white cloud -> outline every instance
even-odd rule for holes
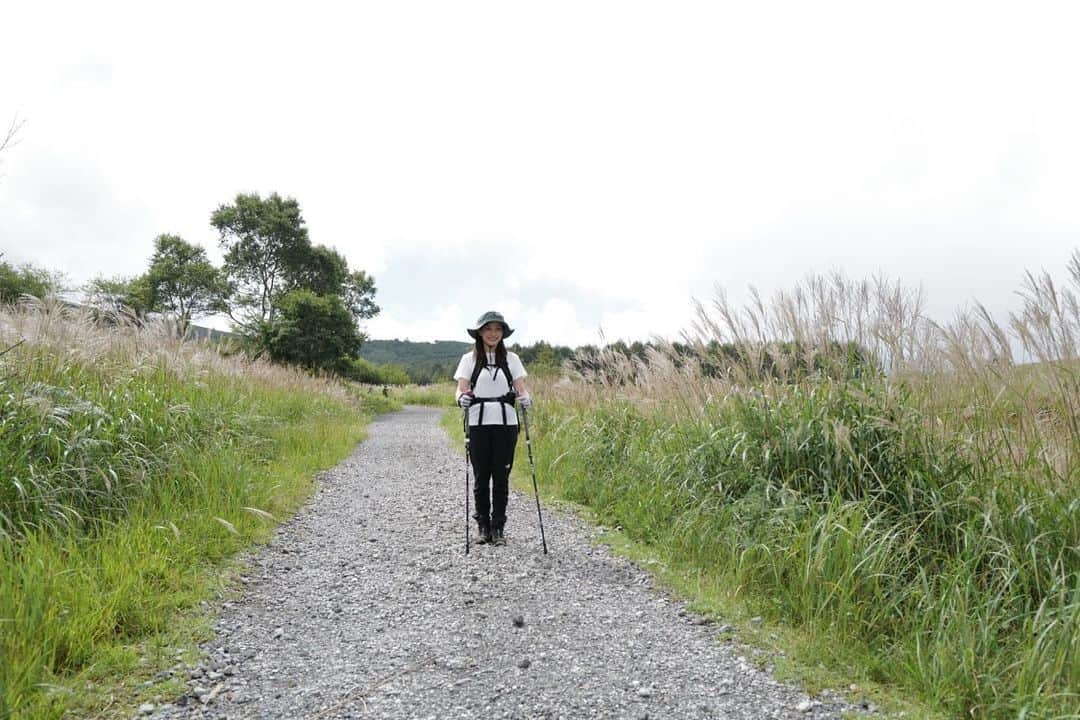
[[[550,298],[539,308],[530,308],[520,312],[521,326],[527,333],[527,337],[536,340],[551,338],[559,338],[553,343],[574,346],[599,343],[598,328],[587,328],[579,319],[574,305],[561,298]]]
[[[335,247],[375,277],[385,314],[367,325],[373,337],[454,338],[481,312],[495,306],[521,319],[522,337],[562,343],[595,342],[599,326],[609,338],[678,333],[691,295],[708,296],[717,281],[739,297],[751,283],[767,293],[836,266],[858,277],[879,271],[925,287],[938,312],[975,295],[998,307],[1010,307],[1023,267],[1060,268],[1080,237],[1075,202],[1080,190],[1080,95],[1069,92],[1080,51],[1073,37],[1080,9],[1066,2],[1016,7],[982,2],[906,3],[901,10],[871,3],[546,3],[543,10],[507,3],[306,4],[190,2],[181,6],[108,1],[24,3],[6,11],[0,80],[0,127],[16,114],[26,118],[22,144],[0,156],[0,250],[85,278],[138,271],[160,232],[173,232],[217,252],[209,213],[241,192],[278,192],[298,198],[315,242]]]
[[[420,342],[442,340],[458,340],[470,342],[464,328],[471,326],[471,320],[467,321],[461,307],[455,304],[437,307],[429,319],[403,321],[395,317],[394,311],[385,312],[366,322],[365,329],[370,337],[381,339],[389,339],[410,340]]]
[[[689,330],[694,319],[692,304],[688,297],[684,302],[681,296],[678,300],[662,304],[658,303],[643,310],[615,312],[604,312],[602,319],[603,334],[606,342],[644,340],[653,339],[649,336],[643,336],[641,328],[658,328],[657,335],[671,339],[679,339],[680,332]]]

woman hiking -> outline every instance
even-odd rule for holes
[[[503,341],[514,332],[499,312],[489,311],[479,318],[474,328],[468,328],[467,332],[475,341],[474,348],[462,357],[454,376],[457,381],[456,403],[467,411],[468,436],[474,479],[475,518],[479,531],[481,544],[503,545],[509,480],[518,434],[518,423],[515,401],[525,408],[531,406],[531,397],[524,384],[527,374],[519,357],[506,349]]]

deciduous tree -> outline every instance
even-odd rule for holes
[[[104,313],[114,314],[126,312],[141,317],[150,311],[151,300],[145,274],[132,278],[117,276],[110,278],[100,276],[92,280],[83,287],[86,305]]]
[[[298,364],[308,368],[343,373],[349,369],[351,360],[358,357],[363,338],[356,326],[351,314],[337,295],[317,295],[309,290],[294,290],[281,299],[274,319],[266,324],[264,329],[265,343],[272,359]]]
[[[225,253],[224,271],[231,287],[227,310],[238,330],[266,350],[275,359],[338,372],[348,368],[348,360],[356,356],[364,337],[358,326],[361,321],[376,316],[380,310],[374,301],[376,290],[373,278],[361,270],[351,271],[344,256],[333,248],[312,245],[297,200],[272,194],[264,200],[257,194],[238,194],[233,204],[220,206],[211,216],[211,224],[218,230]],[[340,326],[339,308],[349,317],[350,330]]]
[[[7,303],[14,303],[23,295],[33,296],[40,299],[57,292],[61,289],[61,277],[57,274],[30,264],[26,264],[16,267],[2,260],[4,254],[0,253],[0,302]]]
[[[318,295],[342,295],[344,285],[349,275],[347,260],[335,250],[321,245],[311,247],[305,256],[301,257],[289,280],[291,289],[307,289]]]
[[[345,280],[343,296],[344,302],[357,321],[373,318],[380,312],[380,308],[374,301],[376,290],[373,278],[361,269],[350,273]]]
[[[223,269],[234,291],[228,311],[231,318],[243,330],[251,332],[261,323],[273,321],[277,301],[287,292],[296,287],[295,278],[310,256],[311,248],[307,230],[297,201],[274,193],[264,200],[257,194],[237,194],[233,204],[221,206],[211,214],[211,225],[220,232],[220,243],[225,252]]]
[[[178,320],[180,336],[185,335],[192,319],[210,313],[223,311],[225,307],[224,299],[228,291],[228,286],[221,273],[209,260],[204,249],[187,242],[178,236],[165,234],[155,238],[155,251],[145,278],[146,286],[149,290],[150,308],[155,311],[173,315]]]

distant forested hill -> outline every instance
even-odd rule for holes
[[[449,381],[462,355],[471,347],[471,343],[447,341],[418,342],[395,340],[380,340],[368,339],[362,344],[360,357],[378,365],[389,364],[402,365],[415,381],[427,380],[432,382]]]

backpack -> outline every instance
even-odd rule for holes
[[[500,370],[504,373],[509,390],[507,394],[499,397],[481,398],[474,398],[474,402],[480,403],[480,411],[477,425],[482,425],[485,405],[490,402],[499,402],[502,410],[503,424],[507,425],[506,405],[513,407],[516,395],[513,389],[513,379],[509,369],[508,362],[505,357],[501,363],[496,355],[496,363],[492,364],[485,361],[484,363],[474,362],[474,366],[470,380],[470,391],[473,391],[481,372],[486,368],[495,367],[494,378]]]

